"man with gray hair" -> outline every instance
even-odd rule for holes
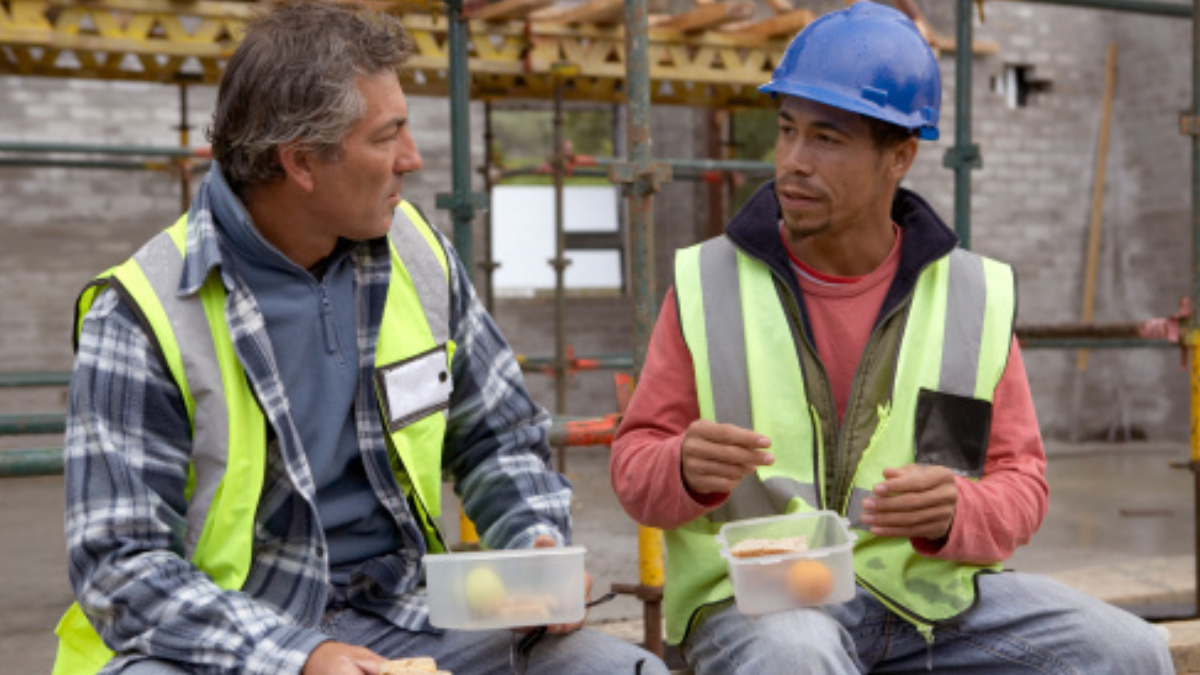
[[[60,624],[55,673],[216,673],[346,675],[375,674],[385,659],[428,655],[454,674],[509,673],[514,633],[442,631],[430,625],[422,558],[448,548],[437,527],[443,475],[449,478],[488,549],[564,546],[570,540],[570,483],[548,468],[547,415],[528,395],[512,352],[477,299],[465,268],[448,243],[401,194],[404,175],[422,168],[397,72],[413,49],[396,17],[350,6],[306,2],[283,5],[253,22],[225,68],[210,134],[215,160],[188,213],[121,264],[99,275],[79,297],[66,441],[66,523],[71,579],[77,600]],[[554,626],[528,663],[530,673],[666,673],[661,661],[633,646],[581,628],[580,623]]]

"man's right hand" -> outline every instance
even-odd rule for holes
[[[333,641],[328,641],[321,644],[311,652],[301,675],[377,675],[379,667],[386,659],[367,648]]]
[[[770,447],[770,439],[754,431],[728,424],[721,424],[705,420],[696,420],[690,424],[685,434],[681,449],[682,472],[685,484],[694,494],[731,493],[743,477],[755,471],[757,467],[772,464],[775,458],[763,449]]]

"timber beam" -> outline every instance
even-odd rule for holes
[[[0,76],[11,75],[181,83],[216,84],[238,40],[242,27],[262,6],[257,3],[215,0],[184,2],[163,0],[0,0]],[[475,9],[494,20],[468,20],[472,99],[552,99],[556,82],[562,82],[565,99],[624,102],[624,27],[620,24],[568,24],[575,16],[541,20],[496,21],[508,8],[515,12],[534,10],[538,2],[513,0],[497,10]],[[770,106],[769,98],[758,94],[755,87],[768,80],[789,36],[769,37],[758,31],[736,32],[653,29],[649,31],[651,94],[653,103],[711,107]],[[445,96],[449,91],[448,19],[439,0],[372,3],[398,13],[418,48],[407,68],[405,90],[414,95]],[[612,0],[590,0],[592,9],[601,9]],[[556,8],[545,7],[534,15]]]

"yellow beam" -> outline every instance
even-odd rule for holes
[[[163,82],[216,83],[246,21],[260,8],[253,3],[212,0],[181,2],[166,0],[0,0],[0,74]],[[623,25],[569,24],[553,21],[470,22],[472,96],[478,99],[553,99],[556,81],[563,81],[566,99],[623,102],[625,74]],[[755,87],[768,80],[789,36],[765,40],[759,35],[705,31],[685,34],[679,31],[650,29],[652,102],[709,107],[770,105],[769,98],[758,94]],[[402,11],[399,15],[417,46],[404,86],[412,94],[444,96],[448,93],[448,19],[435,12]],[[405,2],[376,2],[380,7],[399,8],[439,4],[438,0],[409,0]],[[574,75],[562,77],[562,64],[571,64]]]

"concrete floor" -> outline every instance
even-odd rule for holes
[[[1153,608],[1167,602],[1176,607],[1194,597],[1193,551],[1194,545],[1193,478],[1189,472],[1170,468],[1170,462],[1187,460],[1187,448],[1176,444],[1074,445],[1050,444],[1048,476],[1052,487],[1051,511],[1039,535],[1010,561],[1010,568],[1048,573],[1118,602],[1136,582],[1150,585],[1137,602]],[[0,672],[26,675],[49,672],[55,646],[52,630],[61,612],[71,602],[63,553],[61,477],[0,479],[0,665]],[[637,583],[636,528],[619,508],[608,486],[606,449],[577,447],[568,454],[568,474],[576,485],[576,542],[588,548],[588,564],[598,595],[614,583]],[[606,627],[641,616],[641,605],[633,598],[623,597],[592,611],[590,621]]]

